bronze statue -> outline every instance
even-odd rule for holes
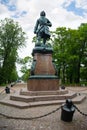
[[[37,43],[39,43],[42,38],[43,40],[43,44],[45,45],[47,39],[51,38],[50,37],[49,27],[53,26],[52,25],[50,21],[45,17],[46,15],[46,14],[43,10],[40,14],[40,18],[38,20],[37,18],[36,24],[34,30],[34,32],[37,36]]]

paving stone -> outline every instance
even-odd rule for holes
[[[0,130],[87,130],[87,117],[82,115],[76,110],[73,116],[73,118],[72,122],[65,122],[61,120],[61,109],[59,110],[54,113],[39,119],[29,120],[25,120],[5,118],[4,116],[0,115],[0,128],[1,126]],[[29,117],[33,117],[43,115],[54,110],[60,106],[61,105],[54,105],[39,107],[41,106],[37,107],[34,107],[25,109],[21,109],[15,108],[10,106],[0,105],[0,113],[1,113],[11,116],[24,117],[28,118]],[[87,98],[80,104],[75,105],[82,111],[82,112],[87,113]],[[8,96],[5,94],[0,94],[0,99],[2,99]],[[85,91],[82,92],[86,94],[86,98],[87,96],[87,91],[83,92]],[[78,89],[75,91],[79,90],[81,89]],[[70,88],[73,89],[75,88]],[[80,88],[83,89],[85,88]]]

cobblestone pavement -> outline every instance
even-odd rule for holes
[[[74,114],[72,122],[65,122],[61,120],[61,109],[57,111],[56,112],[42,118],[30,120],[26,120],[14,119],[7,118],[3,116],[0,114],[0,130],[87,130],[87,117],[82,115],[76,110]],[[58,109],[60,105],[53,105],[38,107],[34,107],[25,109],[21,109],[0,104],[0,113],[6,114],[6,115],[11,116],[24,118],[28,119],[26,118],[34,117],[46,114],[56,109],[57,107]],[[80,104],[76,105],[82,112],[87,113],[87,98]],[[71,88],[71,89],[76,91],[85,89],[87,89],[83,87],[81,88]],[[5,93],[1,93],[0,95],[0,99],[2,99],[7,96]],[[81,91],[79,92],[87,95],[87,90],[83,91]],[[14,87],[14,90],[18,90],[18,88]]]

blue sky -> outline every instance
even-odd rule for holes
[[[84,17],[84,13],[87,13],[87,10],[81,7],[76,7],[76,2],[74,1],[72,1],[69,5],[65,7],[63,6],[66,10],[72,12],[77,15]]]
[[[8,8],[9,11],[15,11],[16,9],[16,5],[12,3],[10,4],[9,0],[0,0],[0,3],[4,5]]]

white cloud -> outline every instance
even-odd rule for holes
[[[9,13],[10,15],[10,13],[7,8],[7,7],[1,4],[0,5],[0,19],[4,19],[6,17],[10,17]]]
[[[19,11],[24,10],[29,12],[30,4],[29,5],[30,1],[28,0],[17,0],[16,3],[17,8]]]
[[[72,1],[73,3],[73,0],[64,0],[63,3],[65,7],[69,6]]]
[[[87,11],[87,0],[76,0],[76,7],[86,9]]]
[[[80,25],[83,20],[83,17],[82,16],[78,16],[73,13],[74,12],[69,12],[64,9],[61,7],[59,8],[55,8],[52,12],[52,13],[53,26],[56,25],[56,27],[63,26],[64,28],[64,26],[68,28],[68,27],[71,28],[76,28]]]

